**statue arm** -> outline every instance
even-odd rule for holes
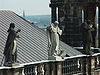
[[[16,33],[20,32],[22,30],[18,29]]]
[[[16,32],[16,36],[18,38],[20,38],[18,34],[17,36],[17,33],[21,31],[19,28]]]
[[[58,26],[57,31],[57,33],[61,36],[62,35],[62,31]]]

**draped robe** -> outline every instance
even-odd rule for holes
[[[59,54],[59,37],[62,33],[62,29],[61,31],[60,28],[57,26],[55,26],[51,25],[48,29],[47,33],[48,31],[48,46],[50,51],[49,54],[50,56]]]

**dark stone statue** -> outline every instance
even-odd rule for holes
[[[8,32],[8,35],[6,43],[4,50],[5,61],[4,64],[5,65],[17,62],[17,51],[16,42],[16,38],[19,38],[19,35],[16,34],[22,30],[18,29],[17,31],[14,30],[15,26],[15,24],[13,23],[11,23],[9,28],[7,32]]]
[[[82,33],[83,37],[82,35],[83,39],[83,49],[85,54],[89,54],[90,56],[91,52],[91,47],[93,43],[93,33],[95,30],[94,26],[91,24],[90,20],[87,20],[86,22],[82,24]]]

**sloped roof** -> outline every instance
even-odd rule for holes
[[[8,33],[7,32],[7,31],[9,27],[10,23],[15,23],[15,29],[18,30],[16,29],[21,29],[21,32],[19,34],[21,38],[17,39],[17,47],[18,51],[17,55],[18,53],[18,58],[17,60],[21,63],[26,63],[38,61],[45,60],[49,59],[48,58],[48,54],[47,49],[48,51],[47,44],[48,44],[46,32],[36,26],[31,24],[31,23],[19,16],[15,13],[11,11],[0,11],[0,63],[2,60],[4,55],[3,54],[4,49],[7,38]],[[72,48],[64,43],[60,41],[60,48],[65,51],[64,52],[62,55],[63,56],[67,54],[67,55],[72,56],[76,55],[80,55],[83,54],[78,51]]]

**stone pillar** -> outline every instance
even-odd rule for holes
[[[46,75],[57,75],[57,71],[56,68],[57,70],[56,63],[52,62],[54,63],[48,63],[47,68],[45,66],[45,69],[49,69],[44,71],[46,71],[45,74]]]
[[[96,18],[95,20],[96,22],[95,21],[96,25],[97,30],[95,31],[97,31],[96,34],[95,47],[98,48],[99,46],[99,41],[98,37],[99,33],[99,7],[97,5],[96,10]]]
[[[90,55],[87,59],[87,63],[88,75],[91,75],[91,57]]]
[[[64,8],[65,10],[64,6],[59,6],[58,9],[58,20],[60,29],[63,29],[64,31],[64,28],[61,28],[64,26],[65,16],[65,12]]]
[[[44,73],[45,71],[44,75],[50,75],[50,64],[48,63],[45,64]]]
[[[82,61],[82,75],[86,75],[86,58],[85,57],[81,59]]]
[[[82,23],[84,23],[84,10],[82,8]]]
[[[57,72],[56,69],[56,64],[55,63],[51,63],[51,75],[57,75],[56,72]]]
[[[62,64],[63,63],[59,62],[57,64],[57,75],[62,75]]]
[[[61,12],[60,11],[61,7],[58,7],[58,22],[60,22]]]
[[[51,21],[52,23],[56,21],[57,19],[56,11],[56,7],[51,7]]]

